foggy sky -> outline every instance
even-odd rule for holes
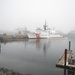
[[[0,30],[16,30],[18,28],[22,28],[27,27],[27,29],[33,31],[38,27],[43,28],[43,27],[45,20],[47,21],[47,25],[50,27],[54,27],[57,30],[61,31],[65,33],[67,33],[72,30],[75,29],[75,0],[0,0]]]

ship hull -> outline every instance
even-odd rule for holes
[[[37,34],[29,33],[27,34],[29,39],[36,39],[36,35]]]
[[[31,39],[41,39],[54,38],[60,38],[64,36],[61,35],[51,35],[53,34],[49,35],[45,35],[35,34],[28,34],[28,38]]]

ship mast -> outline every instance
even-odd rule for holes
[[[45,21],[44,30],[47,30],[46,19]]]

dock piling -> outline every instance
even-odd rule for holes
[[[69,41],[69,51],[71,47],[71,41]]]
[[[64,59],[65,57],[64,61],[64,65],[66,68],[66,64],[67,56],[67,49],[65,49],[65,55]]]

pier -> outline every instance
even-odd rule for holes
[[[64,53],[62,55],[58,60],[56,64],[56,67],[65,68],[75,70],[75,59],[73,59],[73,50],[70,50],[70,41],[69,44],[69,50],[65,49]]]

